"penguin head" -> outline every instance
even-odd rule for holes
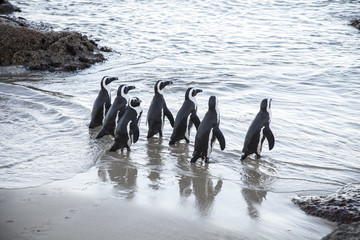
[[[270,98],[265,98],[267,99],[263,99],[260,105],[260,110],[263,111],[270,112],[271,104],[272,99]]]
[[[133,97],[130,102],[130,106],[134,108],[140,106],[140,104],[142,101],[137,97]]]
[[[200,89],[188,88],[185,94],[185,100],[192,100],[192,102],[194,98],[195,100],[195,96],[199,93],[203,91]]]
[[[117,91],[117,96],[121,96],[126,97],[129,91],[136,88],[135,87],[135,86],[120,85]]]
[[[154,88],[155,93],[163,94],[163,89],[168,85],[174,83],[171,81],[166,81],[158,80],[155,85]]]
[[[107,89],[107,86],[113,81],[118,80],[118,78],[116,77],[112,77],[104,76],[101,81],[101,88],[103,88]]]
[[[208,104],[209,110],[216,110],[217,112],[217,105],[218,105],[216,96],[212,96],[209,98],[209,102]]]

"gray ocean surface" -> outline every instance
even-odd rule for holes
[[[222,227],[225,231],[238,232],[241,239],[318,239],[330,232],[334,225],[328,221],[306,215],[290,201],[296,195],[322,195],[334,192],[344,185],[360,181],[360,31],[350,26],[348,21],[360,16],[360,1],[309,1],[305,0],[283,1],[214,1],[202,0],[176,1],[152,0],[56,1],[36,0],[31,1],[11,1],[21,8],[23,12],[14,14],[28,20],[47,23],[55,30],[73,30],[88,35],[100,45],[110,47],[114,52],[105,53],[107,61],[78,72],[32,72],[20,67],[0,67],[0,188],[21,188],[38,186],[58,180],[66,179],[87,171],[96,173],[97,181],[113,185],[113,196],[120,199],[127,199],[141,205],[177,214],[192,221],[201,221]],[[183,102],[187,87],[197,87],[204,91],[197,96],[198,116],[202,119],[207,110],[209,96],[214,95],[218,97],[221,120],[220,128],[226,139],[226,149],[222,152],[217,142],[211,155],[211,164],[189,164],[194,144],[195,128],[191,131],[190,144],[182,142],[170,147],[168,143],[173,128],[166,119],[163,138],[146,139],[146,116],[153,94],[153,85],[158,80],[170,80],[175,82],[163,91],[168,107],[175,117]],[[130,95],[141,98],[144,112],[140,128],[140,140],[133,145],[130,153],[109,153],[113,141],[111,137],[95,140],[99,128],[89,131],[88,126],[92,106],[100,87],[100,79],[106,75],[119,77],[118,81],[112,83],[113,99],[120,84],[131,84],[137,87]],[[243,162],[239,161],[246,132],[258,111],[261,100],[269,97],[273,99],[271,128],[276,138],[275,148],[270,152],[266,141],[261,159],[256,159],[252,156]]]

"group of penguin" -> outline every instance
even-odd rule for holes
[[[190,130],[194,124],[197,131],[196,133],[193,154],[190,162],[194,163],[200,158],[207,163],[215,141],[217,139],[220,145],[221,150],[225,149],[226,144],[224,136],[219,127],[220,119],[217,98],[214,96],[209,97],[208,110],[201,122],[197,114],[197,106],[196,95],[203,90],[189,87],[185,94],[185,100],[177,114],[175,120],[167,106],[163,95],[163,91],[166,86],[172,84],[172,81],[168,81],[158,80],[154,87],[155,94],[150,105],[147,116],[148,131],[147,138],[151,138],[157,134],[162,137],[165,118],[166,116],[173,129],[169,144],[172,145],[181,140],[184,140],[189,143]],[[124,84],[119,86],[117,92],[117,96],[111,105],[111,89],[109,84],[119,78],[104,76],[101,81],[101,88],[93,106],[89,128],[102,127],[96,138],[99,139],[106,135],[112,135],[115,141],[109,151],[114,151],[127,149],[129,151],[132,144],[137,142],[140,134],[139,127],[143,110],[140,105],[142,101],[137,97],[129,98],[129,91],[135,89],[135,86],[129,86]],[[242,161],[249,155],[255,153],[259,158],[264,140],[267,139],[270,151],[274,147],[275,139],[270,127],[271,117],[271,98],[261,100],[260,110],[250,126],[246,135],[241,158]]]

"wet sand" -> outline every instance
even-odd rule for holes
[[[82,173],[70,179],[55,182],[35,188],[19,189],[0,189],[0,239],[129,239],[249,239],[241,236],[237,233],[226,230],[219,227],[188,220],[170,213],[146,208],[126,200],[122,200],[112,196],[109,190],[112,188],[108,184],[89,180],[89,173]]]

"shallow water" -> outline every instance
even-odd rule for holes
[[[142,205],[173,212],[193,220],[208,222],[241,232],[242,236],[274,239],[278,238],[317,239],[331,231],[333,225],[324,220],[307,216],[291,203],[291,198],[297,195],[318,195],[333,192],[345,184],[359,182],[360,168],[358,145],[360,141],[360,93],[359,72],[360,54],[359,31],[348,25],[350,19],[357,17],[360,7],[357,1],[216,1],[104,1],[94,4],[90,1],[59,1],[53,2],[37,0],[32,2],[12,1],[23,9],[19,15],[33,21],[46,21],[56,30],[68,29],[91,35],[101,45],[110,47],[115,51],[105,54],[108,60],[83,71],[72,73],[29,72],[22,68],[8,67],[0,69],[0,144],[0,188],[20,188],[37,186],[88,171],[97,175],[98,181],[113,185],[113,195]],[[207,111],[208,99],[212,94],[218,96],[221,118],[221,129],[226,139],[227,147],[222,153],[217,142],[211,156],[211,164],[190,165],[195,129],[191,133],[191,144],[182,143],[169,147],[168,143],[171,133],[170,123],[166,121],[163,138],[146,139],[146,115],[153,93],[153,85],[158,79],[169,80],[175,83],[165,89],[165,100],[174,117],[181,106],[186,88],[193,86],[204,90],[198,95],[198,114],[201,120]],[[112,138],[94,139],[99,129],[89,130],[88,125],[93,102],[99,89],[100,79],[106,75],[119,77],[119,81],[112,83],[114,97],[119,83],[133,84],[137,88],[130,94],[142,99],[144,114],[140,128],[140,139],[132,148],[131,153],[109,153]],[[268,97],[273,98],[271,127],[276,139],[274,150],[269,151],[265,142],[261,159],[250,158],[243,162],[239,161],[246,132],[259,107],[261,100]]]

